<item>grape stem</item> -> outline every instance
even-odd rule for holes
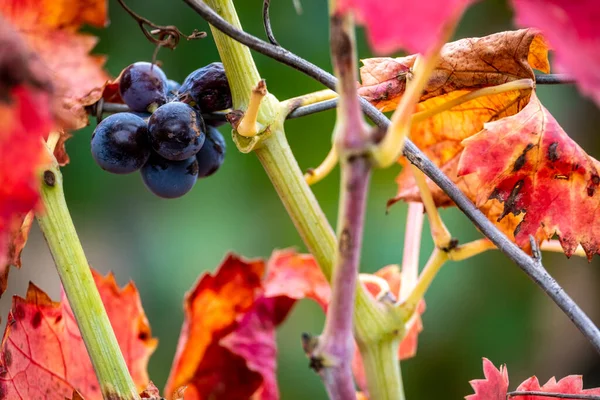
[[[126,400],[140,399],[121,352],[93,278],[86,258],[68,210],[64,195],[62,174],[49,146],[48,153],[53,159],[52,165],[43,172],[41,180],[41,199],[45,210],[36,213],[37,220],[46,240],[52,255],[65,292],[89,355],[105,399]]]
[[[489,238],[493,243],[543,290],[571,320],[596,350],[600,354],[600,331],[583,311],[545,269],[542,264],[525,253],[501,232],[460,190],[451,180],[407,138],[404,147],[403,154],[445,192],[448,196],[485,236]],[[201,0],[183,0],[209,23],[214,31],[217,30],[256,51],[271,58],[296,69],[313,78],[334,91],[337,79],[329,73],[284,48],[272,45],[261,40],[231,24],[216,13]],[[382,129],[387,129],[390,123],[389,119],[366,100],[361,99],[361,105],[367,116],[378,126]]]

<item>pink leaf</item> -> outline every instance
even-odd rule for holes
[[[534,27],[540,29],[555,51],[558,69],[575,77],[582,92],[594,99],[596,103],[600,105],[600,32],[598,22],[600,18],[600,3],[596,0],[512,0],[517,24],[524,27]]]
[[[492,362],[486,358],[483,358],[483,366],[485,379],[479,379],[470,381],[470,383],[475,392],[476,393],[466,397],[467,400],[506,400],[508,388],[508,376],[506,366],[501,366],[499,370],[494,366]]]
[[[338,0],[337,5],[337,11],[343,13],[353,11],[359,21],[365,25],[370,44],[376,53],[383,54],[388,54],[401,49],[414,53],[425,53],[441,39],[445,25],[450,21],[460,16],[472,0],[446,0],[424,1],[402,0],[385,1],[361,0]]]

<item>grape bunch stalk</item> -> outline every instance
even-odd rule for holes
[[[128,174],[139,170],[145,185],[153,194],[163,198],[178,198],[189,192],[194,186],[197,180],[214,174],[224,162],[226,147],[224,138],[216,128],[221,122],[214,120],[204,121],[202,114],[224,110],[232,107],[231,91],[222,64],[217,62],[209,64],[190,73],[181,85],[168,78],[159,66],[146,62],[137,62],[122,70],[119,79],[119,90],[121,97],[131,111],[112,114],[97,125],[91,140],[91,150],[93,158],[102,169],[115,174]]]

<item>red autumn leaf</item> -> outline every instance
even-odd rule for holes
[[[466,400],[506,400],[509,381],[506,366],[502,365],[498,370],[491,361],[486,358],[483,358],[483,367],[485,379],[480,379],[469,381],[475,393],[466,397]]]
[[[98,41],[95,37],[77,32],[85,23],[97,27],[104,27],[107,23],[107,0],[44,0],[40,1],[30,0],[5,0],[0,3],[0,12],[15,28],[21,35],[29,48],[42,63],[44,68],[49,72],[55,95],[59,103],[55,109],[67,111],[59,117],[68,128],[75,129],[87,125],[87,115],[82,107],[96,100],[87,97],[90,91],[104,85],[108,77],[102,69],[105,61],[104,57],[88,55]],[[87,103],[82,103],[82,98],[86,98]]]
[[[61,128],[78,128],[87,124],[87,116],[82,106],[95,102],[100,95],[88,93],[93,89],[103,86],[107,78],[102,69],[104,58],[89,56],[89,52],[95,45],[96,39],[88,35],[77,34],[77,30],[85,23],[103,27],[106,23],[106,0],[61,0],[57,1],[8,0],[0,2],[0,107],[0,212],[0,295],[4,292],[10,265],[20,266],[20,253],[27,240],[31,217],[29,213],[37,203],[37,175],[41,164],[47,160],[41,138],[46,138],[49,132]],[[69,161],[63,144],[71,135],[63,130],[55,151],[55,156],[62,166]]]
[[[598,49],[600,41],[600,30],[597,25],[600,18],[600,3],[596,0],[511,0],[515,11],[517,24],[524,27],[532,27],[539,28],[548,39],[556,55],[555,61],[559,70],[573,75],[582,91],[591,97],[600,105],[600,53]]]
[[[248,398],[261,387],[262,381],[260,374],[249,369],[245,360],[219,344],[222,339],[237,328],[239,324],[238,320],[251,310],[261,291],[261,278],[264,272],[264,263],[260,261],[245,261],[231,254],[223,262],[214,275],[205,274],[187,295],[184,303],[185,317],[173,366],[165,390],[168,398],[180,386],[187,386],[186,399],[221,398]]]
[[[472,380],[470,383],[475,393],[466,397],[466,400],[507,400],[508,386],[509,381],[506,366],[502,366],[498,370],[489,360],[484,357],[483,364],[485,379]],[[558,381],[553,377],[545,384],[540,386],[538,379],[534,376],[520,384],[516,391],[538,392],[542,392],[550,394],[594,395],[600,395],[600,388],[588,389],[583,389],[583,381],[581,375],[570,375]],[[549,396],[521,395],[513,397],[521,400],[547,400]]]
[[[26,298],[15,296],[3,339],[0,360],[0,394],[0,398],[21,399],[43,398],[49,400],[63,400],[77,390],[87,400],[102,399],[98,382],[71,310],[63,293],[62,302],[53,302],[41,289],[30,283]],[[156,346],[156,339],[152,338],[146,317],[142,309],[137,290],[132,283],[121,289],[117,286],[112,273],[104,277],[94,271],[94,278],[132,377],[140,391],[148,386],[147,364],[150,356]]]
[[[589,257],[600,251],[600,225],[595,216],[600,197],[599,163],[584,152],[563,130],[533,93],[529,104],[516,115],[486,124],[481,132],[463,141],[465,148],[458,164],[458,176],[474,174],[478,183],[474,202],[479,206],[484,206],[491,198],[503,202],[503,210],[496,220],[501,221],[508,213],[521,219],[514,232],[515,242],[523,247],[529,243],[529,234],[540,240],[549,239],[556,233],[567,256],[571,256],[580,243]]]
[[[234,398],[279,399],[276,381],[276,357],[275,328],[285,319],[297,299],[312,298],[322,305],[329,300],[329,287],[317,264],[310,256],[300,255],[290,250],[274,252],[268,263],[267,276],[261,281],[266,265],[261,261],[245,261],[233,255],[228,256],[214,275],[205,274],[186,297],[185,306],[186,317],[172,370],[164,393],[169,395],[178,387],[187,386],[185,400],[202,399],[211,396],[218,398]]]
[[[414,357],[416,355],[418,344],[418,336],[423,329],[421,316],[425,310],[425,301],[422,299],[417,308],[416,314],[407,325],[405,335],[399,346],[398,355],[398,360],[403,360]],[[397,301],[400,297],[401,289],[401,273],[398,265],[389,265],[377,271],[374,275],[385,280],[389,286],[390,293],[387,294],[392,297],[393,301]],[[355,378],[359,387],[366,393],[366,378],[362,361],[358,348],[356,346],[352,367]],[[368,281],[365,286],[371,295],[376,298],[382,295],[381,291],[381,287]]]
[[[48,132],[52,125],[46,94],[22,85],[11,90],[9,99],[5,101],[0,98],[0,271],[0,295],[5,291],[8,272],[8,263],[14,261],[15,253],[19,253],[27,236],[28,228],[21,232],[23,216],[36,206],[38,199],[38,176],[41,165],[48,160],[42,139]]]
[[[337,4],[337,13],[353,12],[359,21],[365,25],[370,44],[374,51],[380,54],[393,52],[402,49],[415,53],[425,53],[438,42],[443,39],[445,25],[460,17],[463,12],[473,0],[454,0],[422,1],[399,0],[393,1],[347,0],[339,0]]]

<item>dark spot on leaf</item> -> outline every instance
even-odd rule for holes
[[[516,237],[520,231],[521,230],[521,226],[523,222],[523,219],[516,227],[513,233],[514,236]]]
[[[587,187],[587,193],[589,197],[592,197],[593,196],[595,192],[595,188],[590,186],[591,187]]]
[[[496,199],[497,200],[502,201],[502,196],[501,198],[500,192],[498,188],[494,188],[493,192],[490,195],[488,199],[488,200],[492,200]]]
[[[526,156],[527,152],[531,150],[534,146],[533,144],[529,143],[523,151],[521,155],[517,158],[513,167],[513,172],[519,171],[524,165],[526,161]]]
[[[34,315],[31,322],[33,328],[36,329],[40,327],[42,318],[42,315],[40,311],[37,311]]]
[[[547,152],[547,157],[550,162],[555,162],[557,161],[559,157],[557,151],[558,146],[558,142],[554,142],[549,145]]]
[[[579,169],[579,164],[577,163],[576,162],[573,166],[573,171],[575,171]]]
[[[98,387],[96,385],[92,384],[90,386],[90,391],[94,392],[98,390]]]
[[[522,180],[517,181],[514,186],[510,194],[504,203],[504,208],[502,213],[496,222],[500,222],[507,214],[511,213],[517,217],[523,210],[517,208],[517,204],[520,199],[520,192],[524,184],[524,180],[520,179]]]
[[[600,177],[597,175],[592,175],[591,179],[593,184],[595,185],[599,185],[600,183]]]
[[[55,323],[58,324],[62,319],[62,315],[58,315],[55,319]]]
[[[5,368],[9,368],[12,364],[12,354],[10,350],[9,349],[5,349],[3,355],[3,360]]]
[[[143,331],[138,334],[138,339],[144,341],[146,341],[148,338],[149,337],[148,332]]]
[[[25,311],[22,305],[17,305],[14,311],[14,319],[17,321],[22,320],[25,316]]]

